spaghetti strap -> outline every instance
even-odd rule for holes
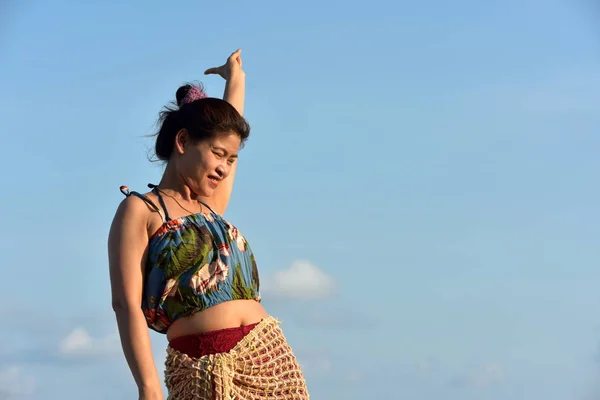
[[[158,186],[151,183],[150,184],[149,182],[148,187],[153,190],[151,191],[156,194],[163,209],[164,209],[165,217],[167,221],[171,220],[169,216],[167,208],[165,203],[164,202],[163,197],[159,190]],[[199,200],[196,200],[202,205],[210,210],[212,214],[217,215],[212,208],[203,202]]]
[[[212,214],[216,214],[215,215],[217,214],[212,210],[212,208],[205,203],[200,200],[197,200],[198,202],[209,209],[212,213]]]
[[[160,204],[164,211],[166,221],[170,221],[171,219],[169,216],[167,208],[162,195],[160,191],[156,185],[150,183],[149,182],[148,187],[152,189],[152,192],[156,195],[159,200]]]
[[[120,190],[126,197],[128,197],[132,195],[141,199],[142,200],[155,211],[160,215],[163,220],[163,222],[167,222],[166,216],[160,209],[157,205],[144,195],[139,193],[135,191],[130,191],[128,187],[126,186],[122,186],[121,185]]]

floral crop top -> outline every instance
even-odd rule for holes
[[[242,299],[253,299],[260,302],[259,277],[254,256],[247,241],[235,227],[202,203],[211,213],[201,213],[170,219],[161,194],[154,185],[149,184],[161,203],[162,210],[143,194],[131,191],[124,185],[120,189],[126,196],[135,195],[143,200],[163,217],[164,224],[149,238],[148,252],[142,301],[141,305],[149,328],[161,333],[166,333],[169,326],[180,317],[190,316],[197,312],[226,301]]]

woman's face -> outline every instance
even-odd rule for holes
[[[177,135],[176,141],[177,163],[177,169],[186,184],[196,196],[210,197],[223,180],[228,177],[237,158],[241,140],[237,134],[223,134],[207,140],[197,141],[190,140],[187,132],[183,131]]]

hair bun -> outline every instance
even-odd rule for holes
[[[200,99],[206,98],[207,96],[202,86],[196,85],[187,84],[182,86],[178,89],[176,93],[176,98],[177,104],[180,108],[184,105]]]

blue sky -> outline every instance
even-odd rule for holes
[[[241,48],[248,82],[246,115],[252,126],[251,138],[242,154],[234,195],[226,217],[240,228],[256,252],[264,283],[264,305],[285,323],[283,327],[304,368],[313,399],[513,400],[600,400],[598,257],[600,116],[600,46],[597,9],[591,1],[538,0],[385,2],[189,2],[56,2],[33,1],[5,4],[0,35],[0,133],[4,150],[2,200],[4,227],[0,240],[3,257],[0,318],[0,399],[135,399],[136,390],[119,348],[111,307],[106,255],[106,236],[114,211],[121,199],[120,184],[139,191],[160,179],[161,166],[146,161],[158,112],[182,82],[201,79],[212,96],[222,95],[222,80],[201,75],[205,68],[221,64],[234,49]],[[152,334],[155,356],[161,372],[166,342],[163,336]]]

